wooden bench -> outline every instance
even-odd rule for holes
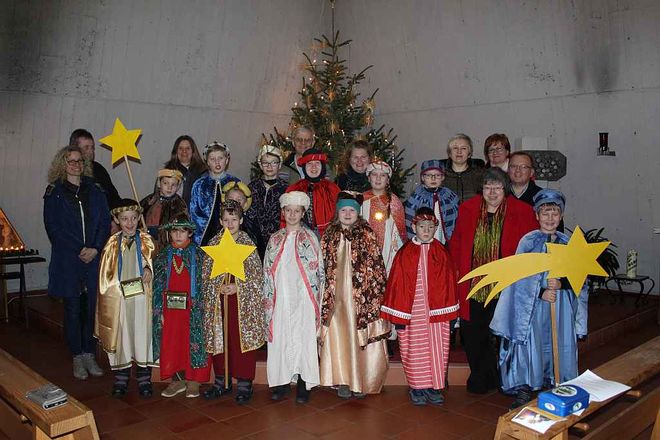
[[[92,411],[74,398],[69,395],[67,404],[50,410],[45,410],[25,397],[27,392],[49,382],[3,350],[0,350],[0,431],[12,440],[33,439],[65,439],[69,440],[78,439],[99,440],[98,433]]]
[[[526,440],[549,439],[568,439],[568,431],[572,426],[587,434],[582,439],[632,438],[653,424],[658,414],[658,408],[660,404],[660,389],[656,389],[646,395],[642,395],[632,389],[627,395],[639,399],[635,404],[622,411],[591,432],[589,425],[581,421],[613,401],[616,397],[603,402],[592,402],[588,408],[579,416],[572,415],[553,425],[546,433],[541,434],[512,421],[512,419],[522,408],[513,409],[499,418],[495,435],[495,440],[516,439]],[[593,370],[596,374],[605,379],[623,383],[633,388],[652,378],[660,373],[660,335],[642,345],[615,358]],[[536,407],[538,402],[534,400],[525,406]]]

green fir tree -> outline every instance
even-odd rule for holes
[[[339,32],[335,32],[332,41],[324,35],[320,39],[316,38],[314,46],[320,53],[320,61],[303,53],[305,60],[301,91],[298,92],[299,99],[292,108],[293,115],[286,133],[274,127],[274,133],[268,135],[262,134],[263,142],[277,146],[286,154],[293,154],[293,143],[290,135],[298,126],[311,126],[316,134],[315,147],[321,149],[328,155],[330,168],[335,175],[344,172],[343,165],[346,151],[354,140],[364,139],[372,146],[375,158],[386,162],[394,169],[390,184],[393,193],[403,196],[406,180],[411,175],[415,165],[408,168],[403,168],[403,154],[406,149],[401,149],[395,144],[397,136],[393,134],[393,129],[386,129],[382,124],[378,129],[373,128],[376,90],[366,99],[359,101],[360,94],[357,89],[371,65],[356,74],[351,74],[347,71],[346,60],[339,58],[339,49],[350,44],[351,40],[339,42]],[[258,176],[260,171],[255,160],[252,167],[252,178]]]

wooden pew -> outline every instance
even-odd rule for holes
[[[572,415],[552,426],[544,435],[511,421],[522,408],[513,409],[499,418],[495,435],[495,440],[515,439],[526,440],[549,439],[568,439],[568,430],[572,427],[578,428],[587,434],[583,439],[625,438],[632,437],[653,424],[660,401],[660,391],[657,389],[643,397],[632,391],[628,395],[641,397],[636,403],[609,420],[601,426],[591,432],[588,424],[581,421],[605,406],[616,398],[601,402],[592,402],[588,408],[579,416]],[[633,388],[652,378],[660,373],[660,335],[642,345],[615,358],[593,370],[596,374],[605,379],[623,383]],[[525,406],[536,407],[538,401],[534,400]]]
[[[4,351],[0,349],[0,431],[13,440],[32,439],[43,440],[47,439],[86,440],[98,440],[99,437],[92,411],[73,397],[68,395],[68,403],[56,408],[45,410],[25,397],[27,392],[49,382]]]

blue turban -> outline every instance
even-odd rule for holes
[[[563,214],[565,207],[565,197],[560,191],[552,189],[541,189],[533,198],[534,205],[534,209],[537,213],[541,206],[547,204],[554,204],[558,206]]]

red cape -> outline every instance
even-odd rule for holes
[[[406,325],[410,323],[412,307],[415,295],[418,267],[421,250],[421,246],[409,239],[397,253],[393,262],[388,281],[385,295],[381,310],[381,317],[393,323]],[[431,322],[438,322],[449,321],[456,318],[458,314],[458,304],[455,273],[455,269],[448,252],[439,241],[433,240],[429,248],[427,275],[429,305]]]
[[[327,227],[333,219],[335,213],[336,205],[340,188],[334,183],[326,179],[322,179],[318,182],[313,184],[312,201],[312,205],[313,213],[320,236],[322,236]],[[309,183],[306,179],[302,179],[286,188],[286,192],[299,191],[303,192],[307,194]],[[285,227],[283,216],[281,222],[281,227]]]
[[[452,236],[449,242],[449,251],[458,271],[457,281],[466,274],[472,270],[472,256],[474,236],[478,222],[481,204],[483,199],[481,195],[476,195],[460,205],[457,222]],[[519,241],[526,233],[539,228],[533,209],[528,205],[512,196],[508,196],[500,245],[500,258],[508,257],[515,254]],[[458,285],[458,291],[460,302],[460,318],[470,321],[470,316],[469,304],[466,298],[470,288],[469,280]]]

